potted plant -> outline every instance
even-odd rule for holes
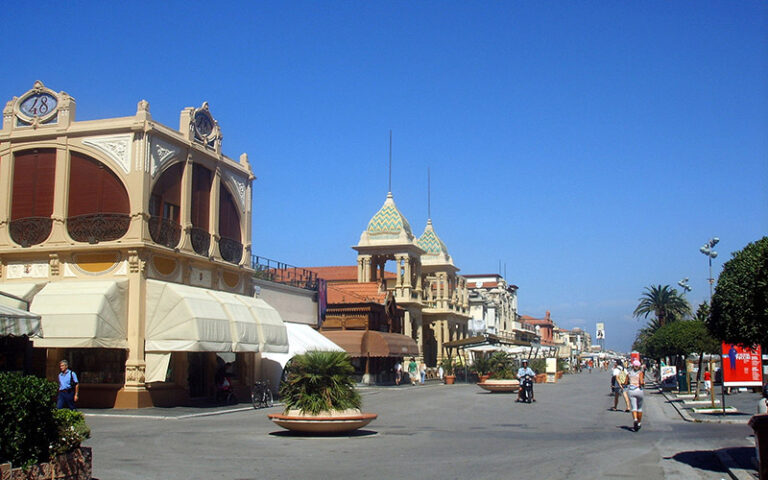
[[[490,378],[484,382],[477,384],[482,388],[491,392],[507,393],[516,392],[519,388],[519,382],[515,377],[515,373],[512,364],[512,359],[506,352],[496,352],[489,357],[490,369]]]
[[[472,365],[472,369],[476,372],[479,378],[479,382],[481,383],[485,381],[490,377],[490,373],[492,365],[491,359],[484,355],[477,355]]]
[[[444,378],[445,384],[450,385],[455,383],[455,364],[454,360],[450,357],[446,357],[439,363],[443,369],[444,373]]]
[[[338,433],[351,431],[366,425],[376,418],[376,414],[360,413],[361,397],[355,389],[353,376],[354,370],[347,352],[310,351],[300,355],[294,356],[287,370],[287,378],[280,388],[280,394],[285,406],[283,414],[270,414],[268,418],[282,427],[290,430],[313,433]]]

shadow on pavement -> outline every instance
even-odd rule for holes
[[[671,457],[663,457],[666,459],[672,459],[679,462],[684,463],[694,468],[704,470],[721,473],[726,473],[727,471],[720,462],[716,455],[715,451],[703,450],[697,451],[689,451],[677,453]]]
[[[351,438],[366,437],[378,435],[378,432],[369,430],[360,429],[349,433],[333,434],[308,433],[296,432],[285,430],[270,432],[269,435],[276,437],[281,437],[312,438]]]

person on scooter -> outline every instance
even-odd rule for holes
[[[535,372],[529,367],[529,363],[527,359],[523,359],[521,368],[518,369],[517,377],[520,382],[521,387],[518,391],[518,397],[516,402],[523,402],[523,390],[522,386],[523,378],[527,375],[531,375],[532,379],[535,378]],[[535,403],[535,397],[533,393],[533,389],[531,386],[531,401]]]

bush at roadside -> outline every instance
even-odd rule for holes
[[[54,411],[54,416],[57,426],[57,438],[51,445],[51,455],[56,455],[66,453],[74,449],[79,447],[84,440],[90,438],[90,429],[86,423],[84,415],[80,412],[65,409]]]

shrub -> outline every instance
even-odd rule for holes
[[[84,440],[90,438],[90,429],[86,423],[84,415],[80,412],[64,409],[64,410],[54,410],[54,416],[57,427],[57,439],[51,444],[51,455],[56,455],[66,453],[79,447]]]
[[[478,354],[475,359],[471,367],[478,375],[482,375],[489,374],[492,369],[492,362],[490,357],[480,354]]]
[[[36,462],[47,461],[50,457],[49,449],[57,437],[57,426],[54,416],[57,387],[54,383],[34,376],[24,376],[17,373],[0,373],[0,461],[13,463],[18,466],[27,466]]]
[[[285,404],[285,410],[298,409],[303,413],[317,414],[323,411],[353,409],[359,409],[361,405],[361,399],[359,393],[355,390],[353,376],[354,370],[348,354],[344,352],[309,351],[301,355],[294,356],[287,369],[287,379],[280,387],[280,394]]]

